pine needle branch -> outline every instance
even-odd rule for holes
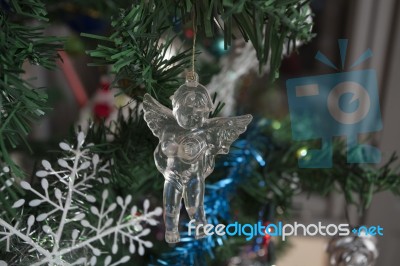
[[[43,89],[37,89],[23,79],[22,74],[24,74],[23,65],[27,61],[35,65],[39,65],[47,69],[51,69],[55,67],[55,60],[58,56],[56,50],[61,48],[61,39],[56,37],[49,36],[45,36],[43,32],[45,24],[48,20],[46,10],[44,4],[39,0],[10,0],[12,1],[1,1],[0,18],[0,128],[0,159],[1,165],[8,165],[12,173],[19,178],[24,177],[23,171],[15,164],[10,155],[10,151],[22,144],[27,145],[26,138],[30,131],[30,126],[33,121],[37,121],[45,112],[48,108],[46,104],[47,96]],[[4,209],[10,210],[10,205],[0,197],[0,203]]]

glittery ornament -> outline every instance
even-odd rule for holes
[[[367,235],[369,236],[353,236],[337,237],[332,239],[329,244],[327,251],[330,257],[329,261],[330,265],[335,266],[371,266],[375,265],[376,260],[378,256],[377,243],[377,239],[373,236]]]
[[[165,179],[163,200],[164,204],[164,220],[166,228],[165,240],[170,243],[180,242],[178,227],[181,198],[184,199],[185,206],[190,218],[195,220],[195,224],[207,224],[204,209],[204,182],[206,177],[210,175],[214,168],[216,154],[227,154],[231,145],[246,128],[252,119],[251,115],[226,118],[208,118],[212,108],[212,100],[205,87],[198,83],[198,75],[192,71],[186,79],[186,83],[179,88],[172,97],[172,111],[159,103],[147,93],[144,97],[143,106],[145,120],[155,136],[159,138],[159,143],[154,153],[154,157],[157,168],[163,175]],[[196,230],[196,239],[205,237],[204,230]]]

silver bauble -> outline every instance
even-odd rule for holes
[[[377,245],[377,241],[376,237],[372,236],[346,236],[342,237],[336,237],[331,240],[328,246],[327,251],[329,254],[329,262],[331,266],[374,266],[378,255]]]

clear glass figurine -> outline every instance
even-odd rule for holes
[[[204,209],[204,202],[205,178],[214,170],[215,158],[216,154],[228,154],[230,146],[246,128],[252,119],[252,115],[224,118],[208,118],[212,108],[212,100],[205,87],[198,83],[198,75],[192,72],[186,77],[186,83],[178,88],[172,97],[172,111],[161,104],[148,94],[145,95],[143,100],[144,118],[154,135],[159,138],[159,143],[154,152],[154,157],[157,168],[163,175],[165,179],[163,196],[164,212],[164,220],[166,228],[165,239],[168,243],[180,242],[178,227],[181,199],[184,199],[185,206],[191,220],[194,219],[196,225],[200,224],[207,225]],[[196,230],[196,239],[205,237],[204,231]]]

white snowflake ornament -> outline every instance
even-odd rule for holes
[[[47,265],[97,265],[99,256],[109,253],[104,260],[104,266],[113,266],[128,262],[132,257],[128,255],[116,259],[116,254],[122,245],[128,245],[131,254],[138,253],[143,256],[145,248],[151,248],[153,244],[149,241],[142,239],[150,233],[150,229],[144,228],[141,224],[156,225],[155,217],[162,215],[162,209],[159,207],[149,212],[149,200],[144,201],[143,212],[140,216],[130,215],[136,213],[137,207],[132,205],[132,196],[128,195],[124,198],[118,196],[115,202],[110,202],[108,189],[104,189],[101,194],[100,203],[90,192],[94,185],[98,187],[107,185],[110,181],[103,175],[110,174],[109,162],[102,162],[98,155],[89,153],[88,145],[84,146],[85,137],[82,132],[77,135],[78,142],[75,148],[66,143],[60,143],[60,147],[69,157],[58,159],[58,166],[54,167],[46,160],[42,161],[43,170],[39,170],[36,174],[40,179],[40,189],[35,189],[26,181],[20,182],[20,187],[35,196],[32,200],[20,199],[13,204],[12,208],[21,208],[27,204],[32,208],[40,207],[37,213],[29,215],[26,219],[22,218],[9,223],[0,218],[0,241],[6,241],[6,252],[15,251],[12,241],[15,237],[29,248],[27,254],[16,256],[15,261],[7,262],[0,260],[0,265],[21,265],[27,263],[32,266]],[[106,243],[112,243],[111,252],[99,249]]]

